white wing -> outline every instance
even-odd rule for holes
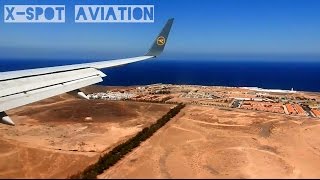
[[[118,66],[141,61],[156,57],[156,56],[160,55],[164,48],[174,19],[170,19],[157,37],[149,51],[146,55],[132,58],[123,59],[90,63],[79,64],[35,69],[15,71],[5,72],[0,72],[0,122],[7,124],[14,125],[12,121],[5,113],[5,111],[21,106],[41,100],[58,95],[63,93],[77,91],[78,95],[84,97],[86,96],[77,89],[104,81],[101,79],[106,76],[106,75],[98,69]]]

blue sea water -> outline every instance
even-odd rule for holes
[[[109,68],[102,71],[108,75],[104,79],[103,85],[121,86],[136,85],[144,85],[158,83],[183,84],[202,85],[254,87],[273,89],[289,89],[293,88],[295,90],[320,92],[320,62],[278,62],[240,61],[192,60],[185,61],[181,60],[161,60],[155,59],[150,61],[145,61],[124,66]],[[73,60],[63,61],[46,61],[34,60],[16,61],[0,60],[0,71],[18,70],[22,69],[35,68],[50,66],[62,65],[86,62]]]

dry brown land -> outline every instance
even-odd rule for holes
[[[289,116],[284,114],[210,106],[192,105],[187,105],[178,115],[151,137],[114,166],[101,174],[98,178],[320,178],[320,155],[320,121],[316,118]],[[153,123],[175,105],[122,101],[92,100],[88,101],[76,99],[66,94],[59,96],[18,108],[7,112],[17,125],[13,127],[0,124],[0,178],[65,178],[82,170],[98,160],[100,155],[109,151],[117,145],[133,136],[143,128]],[[172,86],[170,88],[172,99],[167,102],[201,103],[228,106],[230,102],[225,100],[229,100],[233,97],[246,97],[253,98],[257,95],[252,91],[238,88],[187,86]],[[85,93],[104,92],[108,90],[131,92],[148,96],[148,92],[155,92],[159,87],[150,87],[145,91],[139,92],[135,86],[129,87],[116,87],[90,86],[84,89]],[[186,92],[197,91],[213,93],[221,97],[220,101],[197,98],[184,98],[180,96]],[[301,96],[320,100],[319,93],[298,92],[287,97],[297,97]],[[285,96],[282,94],[268,93],[275,96]]]
[[[272,113],[251,111],[235,109],[199,106],[189,105],[172,120],[138,148],[131,153],[125,158],[99,176],[99,178],[320,178],[320,172],[317,167],[320,167],[320,122],[313,119],[305,117],[296,117]]]
[[[17,126],[0,125],[0,178],[65,178],[82,170],[91,164],[97,161],[101,153],[107,152],[120,143],[133,136],[143,128],[150,125],[170,110],[173,105],[152,104],[148,103],[124,102],[93,100],[88,101],[73,98],[67,95],[62,95],[9,111],[8,113],[15,122]]]

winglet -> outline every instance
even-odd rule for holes
[[[166,24],[163,28],[162,30],[153,43],[153,44],[149,50],[149,52],[144,56],[155,56],[155,57],[161,54],[162,53],[167,42],[170,31],[174,20],[174,18],[170,19],[169,19]]]

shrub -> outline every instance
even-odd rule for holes
[[[185,104],[179,103],[177,106],[172,109],[166,114],[159,119],[153,124],[149,127],[145,128],[136,135],[125,142],[121,144],[116,147],[111,151],[104,155],[100,157],[98,161],[94,164],[89,166],[83,171],[69,177],[69,179],[96,179],[99,174],[103,173],[104,170],[106,170],[112,166],[128,153],[132,151],[132,150],[140,145],[140,143],[146,140],[150,137],[158,130],[168,122],[177,114],[185,107]]]

